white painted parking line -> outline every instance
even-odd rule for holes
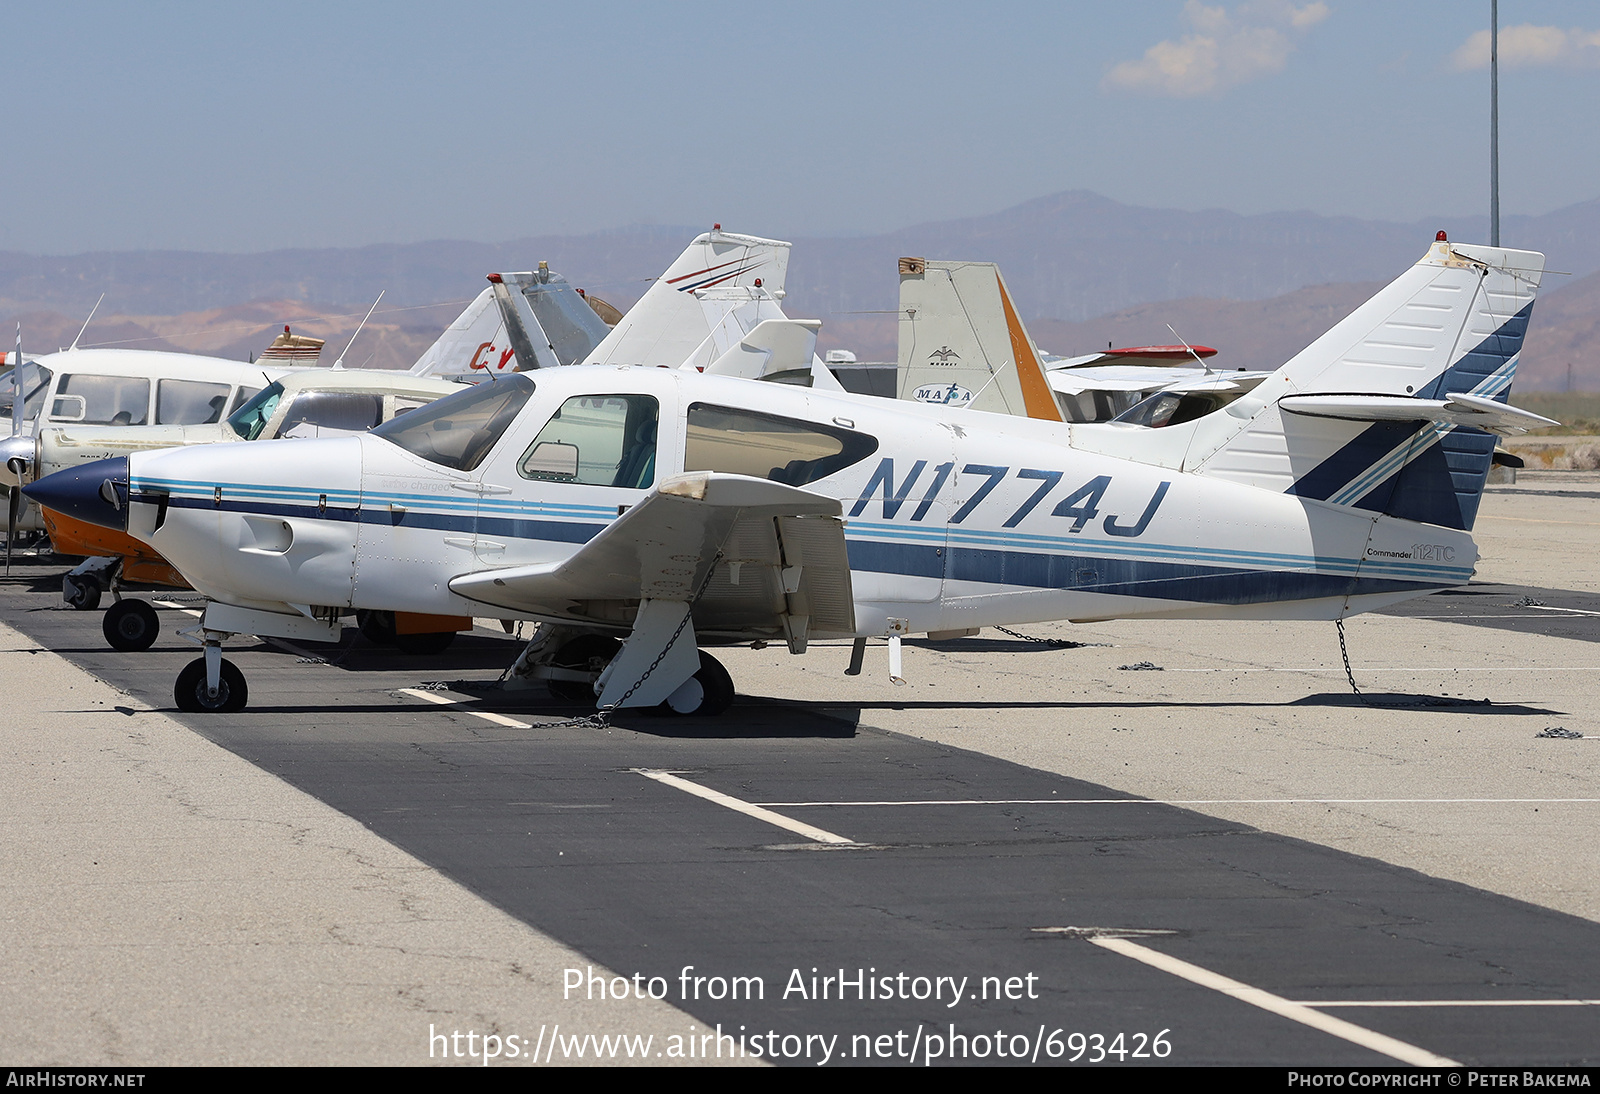
[[[173,610],[176,610],[194,617],[202,617],[202,611],[184,607],[182,604],[167,600],[156,600],[151,602],[156,606]]]
[[[517,729],[533,729],[532,724],[516,720],[494,712],[473,710],[462,706],[468,700],[460,698],[452,698],[438,692],[409,688],[399,689],[398,693],[420,699],[438,705],[461,707],[460,712],[495,724]]]
[[[1565,612],[1575,614],[1591,616],[1600,616],[1600,611],[1596,611],[1563,607],[1542,605],[1527,605],[1527,607],[1540,611],[1557,612]]]
[[[1600,1006],[1600,999],[1537,999],[1533,1000],[1376,1000],[1354,1001],[1297,1001],[1295,1005],[1321,1009],[1334,1008],[1448,1008],[1471,1007],[1539,1007]]]
[[[1600,804],[1600,798],[1398,798],[1330,799],[1299,798],[1289,799],[1146,799],[1140,798],[1092,799],[1052,798],[1048,799],[964,799],[797,801],[752,803],[758,807],[785,808],[808,807],[979,806],[1044,805],[1155,805],[1178,806],[1213,805],[1277,805],[1470,804],[1506,805],[1511,804]]]
[[[788,817],[700,785],[666,771],[634,768],[636,773],[751,817],[762,820],[815,841],[835,845],[855,845],[856,841]]]
[[[1289,1000],[1151,949],[1124,937],[1092,936],[1088,940],[1096,945],[1228,996],[1409,1064],[1428,1067],[1460,1067],[1459,1062],[1324,1013],[1313,1007]]]

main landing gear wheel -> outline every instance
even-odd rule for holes
[[[550,660],[550,667],[600,673],[621,648],[621,641],[602,635],[583,635],[565,643]],[[545,681],[547,689],[554,698],[565,702],[594,704],[596,699],[592,684],[586,681],[562,680],[549,679]]]
[[[65,601],[74,609],[80,611],[91,611],[98,607],[102,593],[99,583],[92,577],[85,575],[78,576],[68,575],[63,578],[63,593]]]
[[[201,657],[189,663],[180,673],[175,684],[174,697],[179,710],[192,713],[228,713],[240,711],[246,707],[248,695],[244,675],[227,659],[221,660],[219,685],[215,696],[207,694],[205,658]]]
[[[663,713],[686,716],[695,715],[708,717],[719,715],[728,709],[735,695],[735,689],[730,675],[721,663],[709,654],[699,650],[700,669],[671,694],[659,707]]]
[[[394,612],[378,610],[357,610],[357,624],[361,634],[374,645],[393,647],[405,653],[421,655],[440,653],[455,641],[456,633],[451,631],[402,634],[397,631]]]
[[[115,649],[125,651],[139,651],[149,649],[158,637],[160,626],[158,614],[147,602],[137,599],[127,599],[117,602],[107,610],[103,618],[102,629],[107,642]]]
[[[384,611],[358,610],[356,614],[359,631],[368,641],[381,646],[393,646],[397,637],[393,613]]]

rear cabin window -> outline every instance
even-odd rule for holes
[[[519,475],[528,479],[636,489],[648,488],[654,483],[659,410],[656,398],[645,395],[599,395],[568,398],[524,453],[518,464]]]
[[[158,382],[156,416],[157,424],[181,425],[208,424],[220,421],[231,390],[231,385],[206,382],[175,379],[162,379]]]
[[[878,447],[877,438],[841,427],[695,402],[689,409],[684,471],[717,471],[763,478],[793,486],[802,486],[829,476],[871,455]]]
[[[514,420],[535,390],[534,381],[520,373],[477,385],[396,417],[374,429],[373,433],[425,460],[462,471],[474,470]]]
[[[92,375],[88,374],[67,374],[62,377],[50,416],[86,424],[111,425],[147,425],[150,396],[150,382],[148,378]]]

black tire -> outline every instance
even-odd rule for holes
[[[658,708],[664,713],[680,716],[715,717],[726,711],[735,697],[735,689],[730,675],[721,663],[705,651],[699,651],[700,669],[666,701]],[[698,696],[695,691],[691,684],[698,685]]]
[[[407,634],[396,634],[392,644],[403,653],[415,655],[428,655],[441,653],[453,643],[457,632],[445,631]]]
[[[622,646],[620,640],[602,635],[583,635],[568,641],[553,656],[550,663],[551,667],[599,673],[613,659]],[[553,698],[565,702],[595,705],[596,699],[592,684],[583,681],[561,680],[545,680],[546,687]]]
[[[63,593],[66,603],[74,609],[80,611],[91,611],[97,608],[101,600],[102,590],[97,580],[90,575],[68,575],[63,578]]]
[[[392,646],[396,644],[397,635],[393,613],[385,611],[358,610],[356,614],[359,632],[370,642],[379,646]]]
[[[159,636],[160,624],[157,612],[147,602],[137,599],[126,599],[113,604],[106,612],[103,618],[102,629],[107,642],[115,649],[123,651],[142,651],[151,647]]]
[[[227,659],[221,660],[219,688],[215,697],[207,695],[205,661],[202,656],[190,662],[180,673],[175,684],[174,697],[179,710],[192,713],[230,713],[243,710],[247,705],[248,693],[244,675]]]

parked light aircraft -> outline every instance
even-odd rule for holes
[[[900,263],[898,394],[901,399],[1065,422],[1128,420],[1155,427],[1181,423],[1214,410],[1246,393],[1269,374],[1264,372],[1214,372],[1204,361],[1218,352],[1210,347],[1182,345],[1130,347],[1068,358],[1042,355],[1023,325],[998,267],[994,263],[903,258]],[[1167,397],[1140,407],[1157,393]]]
[[[184,710],[238,710],[248,686],[220,648],[233,633],[336,640],[339,618],[359,609],[496,615],[544,623],[516,669],[568,694],[597,694],[602,707],[657,706],[713,714],[732,701],[728,674],[700,645],[781,641],[799,655],[813,638],[854,638],[857,670],[868,638],[887,637],[893,677],[903,634],[955,637],[992,625],[1146,617],[1334,619],[1467,582],[1477,556],[1471,533],[1497,430],[1518,430],[1548,422],[1506,402],[1544,260],[1534,252],[1449,244],[1442,235],[1419,262],[1252,390],[1214,413],[1159,429],[1124,423],[1071,424],[657,368],[581,367],[524,373],[457,394],[356,438],[138,453],[60,473],[28,487],[32,495],[79,518],[121,528],[160,551],[209,599],[198,634],[205,651],[179,675],[174,696]],[[1042,374],[1022,363],[1014,392],[1051,402]]]

